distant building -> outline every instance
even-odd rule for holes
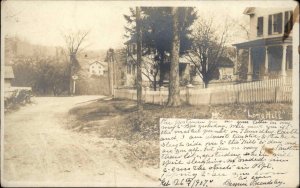
[[[292,62],[292,35],[283,40],[284,33],[292,29],[293,15],[293,8],[265,8],[249,7],[244,10],[244,14],[250,16],[250,40],[246,42],[234,44],[237,50],[237,58],[239,55],[239,50],[247,50],[249,55],[247,68],[248,66],[247,80],[250,81],[291,76],[293,67]],[[237,61],[235,69],[237,69],[238,62]]]
[[[93,61],[95,62],[90,63],[89,66],[89,74],[92,75],[101,76],[105,74],[107,70],[107,67],[105,62]]]
[[[5,66],[4,79],[4,88],[9,88],[11,87],[11,83],[14,78],[14,74],[12,66]]]
[[[142,60],[143,60],[142,67],[142,78],[144,86],[153,86],[154,80],[156,80],[156,84],[158,87],[161,72],[160,68],[163,68],[165,72],[164,76],[163,83],[167,85],[169,81],[169,73],[171,57],[170,54],[165,53],[165,62],[163,66],[164,67],[156,67],[159,66],[158,58],[154,52],[153,52],[148,55],[143,55]],[[125,44],[127,45],[126,64],[125,81],[124,86],[134,86],[136,81],[137,65],[136,67],[137,49],[137,44],[133,41],[129,41]],[[179,57],[179,71],[180,81],[181,85],[185,85],[189,82],[190,78],[190,63],[183,57]]]
[[[233,62],[230,58],[226,57],[221,57],[220,63],[218,64],[219,76],[219,80],[223,80],[232,81],[234,80],[234,64]]]

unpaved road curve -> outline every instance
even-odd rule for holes
[[[74,97],[48,97],[34,98],[34,104],[23,107],[17,111],[5,115],[4,134],[4,153],[2,156],[2,163],[1,186],[70,186],[74,185],[79,186],[158,186],[158,183],[139,173],[125,164],[116,161],[110,154],[105,145],[94,145],[89,136],[72,132],[63,128],[69,109],[82,103],[100,98],[100,96],[78,96]]]

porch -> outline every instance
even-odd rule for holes
[[[290,37],[283,41],[282,37],[275,37],[273,38],[267,38],[250,41],[242,43],[234,44],[236,48],[236,58],[237,60],[235,66],[235,74],[237,74],[238,66],[239,62],[238,60],[240,50],[247,50],[248,52],[247,77],[247,81],[264,80],[268,79],[281,78],[291,77],[292,75],[293,62],[292,59],[292,38]]]

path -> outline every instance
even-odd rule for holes
[[[69,109],[82,103],[100,98],[99,96],[79,96],[75,97],[42,97],[34,99],[34,104],[25,106],[20,109],[5,116],[4,143],[4,155],[2,169],[2,185],[11,185],[16,186],[20,185],[33,186],[70,186],[74,185],[79,186],[157,186],[158,183],[139,173],[125,164],[119,162],[112,157],[107,149],[108,145],[94,144],[93,138],[86,135],[75,133],[67,130],[63,128]]]

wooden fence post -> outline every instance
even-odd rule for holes
[[[144,94],[145,93],[144,101],[146,104],[147,100],[147,90],[150,88],[147,86],[146,85],[145,90]]]
[[[275,87],[275,97],[274,102],[277,103],[278,101],[278,93],[279,87]]]
[[[163,105],[163,102],[162,91],[164,88],[164,86],[161,86],[159,89],[159,101],[160,105]]]
[[[186,103],[189,104],[190,104],[190,88],[191,88],[195,87],[191,84],[188,84],[186,87]]]
[[[142,99],[145,104],[146,100],[146,87],[142,87],[144,91],[143,90],[143,95]]]

